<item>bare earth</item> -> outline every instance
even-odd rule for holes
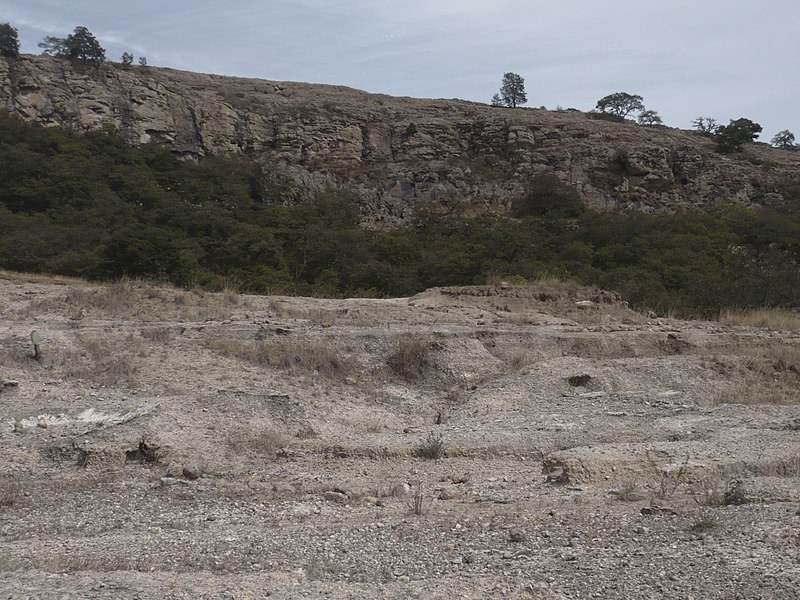
[[[632,311],[611,294],[565,284],[434,289],[407,300],[325,299],[203,294],[129,281],[108,286],[0,273],[0,589],[7,598],[726,598],[799,598],[800,585],[800,335],[795,332],[647,317]],[[32,330],[42,336],[40,360],[33,360]]]

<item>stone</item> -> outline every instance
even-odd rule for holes
[[[526,541],[527,537],[526,533],[520,528],[514,527],[509,532],[509,541],[517,543]]]
[[[347,495],[340,492],[332,491],[326,491],[323,495],[324,499],[330,502],[345,504],[349,500]]]
[[[203,473],[202,469],[196,464],[188,464],[184,466],[182,472],[183,475],[186,479],[191,481],[199,479]]]
[[[443,489],[439,493],[439,499],[444,500],[454,500],[460,498],[462,495],[461,491],[454,487],[448,487]]]
[[[297,492],[294,486],[288,483],[282,482],[277,482],[272,485],[272,491],[283,494],[293,494]]]

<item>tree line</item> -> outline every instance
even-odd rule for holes
[[[745,144],[756,140],[763,129],[760,125],[746,118],[732,119],[728,125],[721,125],[713,118],[701,116],[692,122],[692,127],[701,133],[714,138],[717,143],[717,150],[722,153],[740,152]],[[638,113],[637,120],[638,124],[647,126],[662,125],[663,121],[657,111],[645,108],[642,95],[623,92],[615,92],[598,100],[594,110],[589,112],[590,116],[623,123],[631,113]],[[494,95],[490,104],[495,107],[516,108],[528,102],[525,87],[525,79],[518,74],[510,72],[503,75],[499,92]],[[788,130],[783,130],[772,138],[771,143],[776,148],[793,151],[800,150],[800,145],[796,144],[794,134]]]
[[[791,197],[785,210],[721,205],[709,211],[691,210],[669,215],[594,212],[583,207],[576,190],[553,175],[532,176],[514,201],[512,214],[474,213],[463,205],[418,207],[409,226],[391,230],[370,230],[359,226],[359,200],[344,188],[325,189],[303,203],[284,205],[285,188],[268,164],[258,164],[241,157],[213,157],[198,163],[180,160],[166,146],[153,143],[131,148],[113,128],[83,134],[67,129],[37,127],[0,111],[0,249],[0,267],[20,271],[53,273],[111,280],[125,275],[166,280],[182,286],[218,290],[231,283],[248,292],[353,296],[406,296],[433,286],[481,284],[499,276],[522,282],[547,272],[619,292],[636,307],[709,315],[727,306],[797,306],[800,277],[800,192]]]
[[[97,66],[106,60],[105,50],[95,36],[85,26],[78,26],[67,37],[47,36],[37,45],[42,49],[42,54],[58,58],[76,61],[86,64]],[[18,30],[7,23],[0,23],[0,55],[9,58],[18,58],[20,49]],[[133,62],[135,57],[132,53],[124,52],[121,58],[122,67],[129,67]],[[147,57],[139,57],[139,66],[147,66]]]

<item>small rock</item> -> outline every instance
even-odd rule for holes
[[[186,479],[191,481],[199,479],[202,475],[202,469],[198,465],[191,464],[187,465],[184,465],[182,472],[183,475]]]
[[[293,494],[296,492],[295,488],[290,484],[283,482],[278,482],[273,484],[272,489],[273,491],[278,493]]]
[[[19,382],[15,380],[8,380],[2,379],[4,380],[0,380],[0,388],[14,387],[18,387],[19,386]]]
[[[589,300],[581,300],[583,301],[579,301],[575,302],[575,306],[582,309],[586,309],[591,308],[595,306],[594,302],[593,302]]]
[[[444,500],[454,500],[460,498],[462,495],[461,491],[457,489],[452,487],[448,487],[441,490],[439,494],[439,499]]]
[[[174,463],[170,463],[167,467],[165,474],[165,477],[172,478],[177,478],[183,476],[183,468],[178,464]]]
[[[509,540],[512,542],[522,542],[526,541],[527,537],[524,531],[520,528],[512,528],[509,532]]]
[[[215,521],[217,520],[217,516],[212,514],[213,515],[208,515],[206,518],[207,521]]]
[[[642,515],[646,516],[659,515],[677,515],[676,511],[670,508],[653,505],[644,507],[640,511]]]
[[[323,495],[324,499],[331,502],[341,503],[343,504],[348,502],[348,496],[342,493],[333,491],[326,491]]]

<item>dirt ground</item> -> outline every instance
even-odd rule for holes
[[[800,598],[800,333],[640,315],[610,293],[563,283],[433,289],[412,298],[386,300],[268,297],[190,292],[132,280],[108,285],[0,273],[0,595],[9,598],[697,598]],[[40,336],[39,359],[34,359],[33,330]]]

